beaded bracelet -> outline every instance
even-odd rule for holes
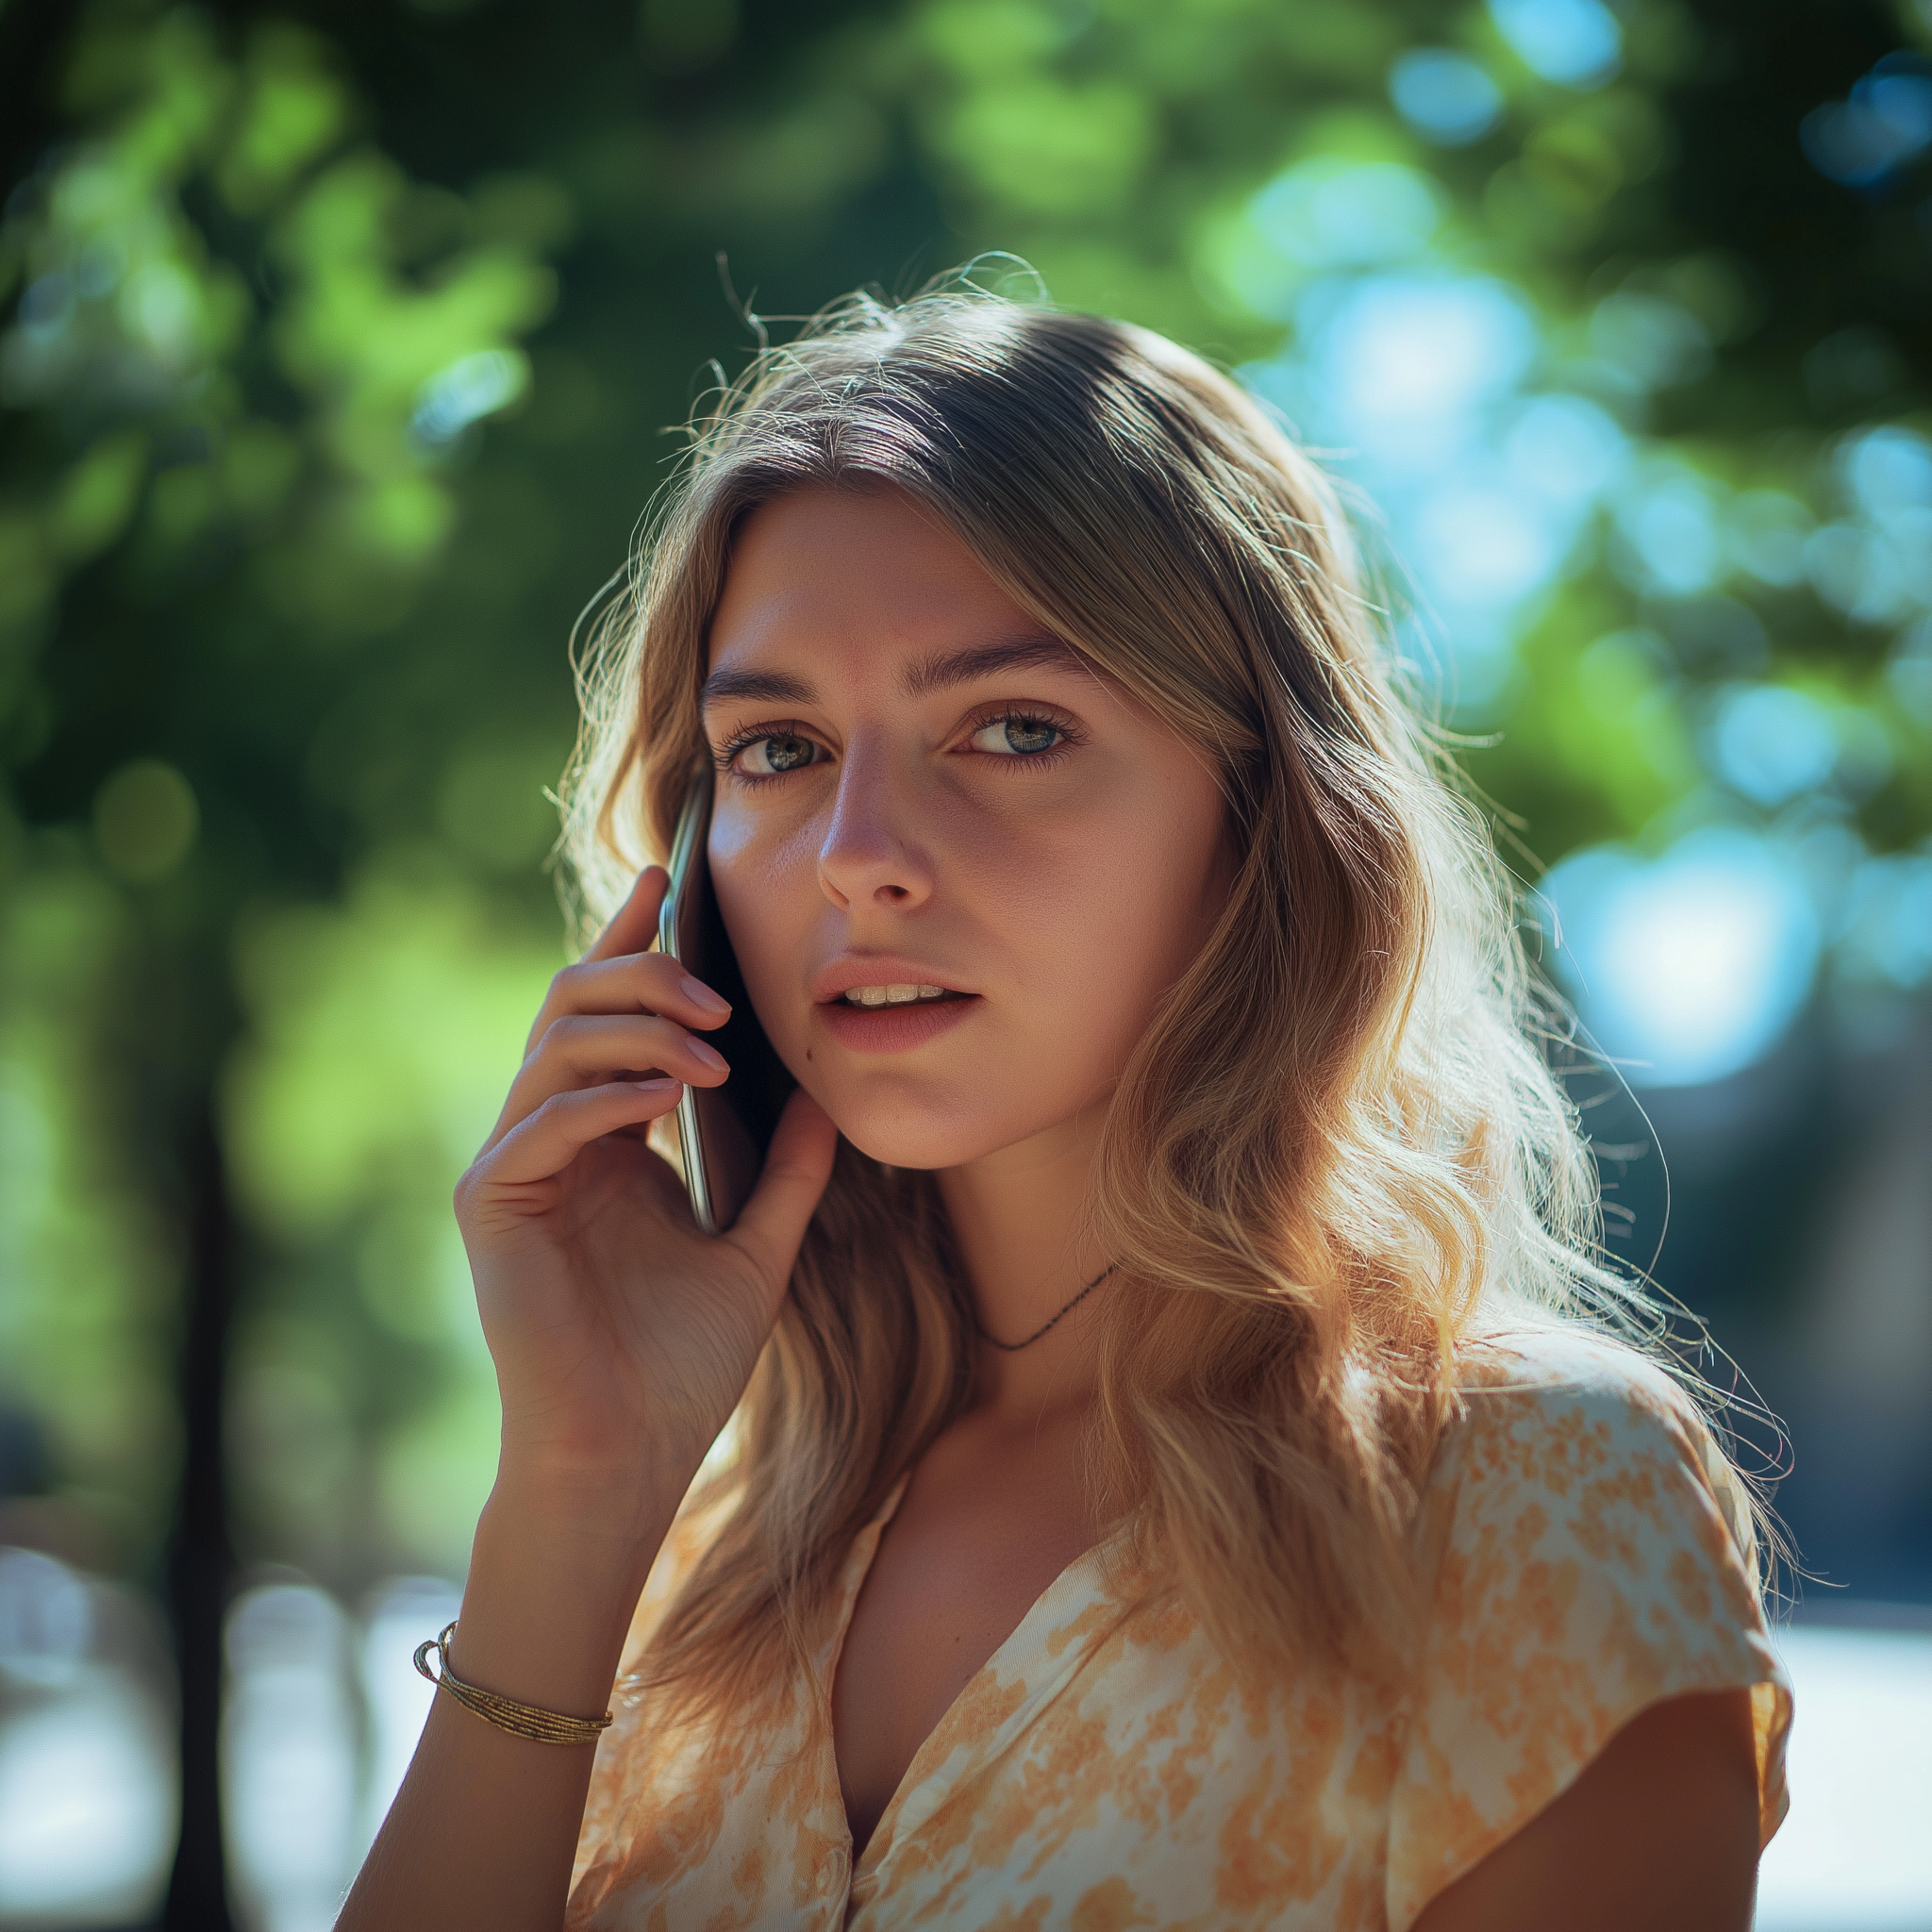
[[[506,1732],[537,1742],[570,1745],[593,1743],[613,1720],[608,1710],[600,1718],[580,1718],[531,1706],[468,1684],[455,1675],[450,1667],[449,1645],[458,1624],[453,1620],[435,1640],[426,1641],[414,1651],[416,1671],[470,1711]],[[439,1669],[432,1672],[426,1658],[432,1650],[439,1656]]]

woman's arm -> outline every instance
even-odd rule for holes
[[[555,1932],[561,1920],[594,1752],[593,1745],[564,1746],[528,1741],[497,1729],[446,1696],[436,1697],[409,1770],[339,1921],[339,1932],[431,1932],[442,1926],[507,1932]],[[606,1709],[625,1631],[652,1557],[662,1541],[677,1500],[624,1499],[588,1488],[500,1478],[479,1522],[452,1662],[462,1679],[549,1709],[592,1717]]]
[[[1620,1731],[1566,1791],[1431,1903],[1414,1922],[1412,1932],[1749,1932],[1759,1841],[1758,1790],[1750,1691],[1738,1690],[1674,1696],[1645,1709]]]
[[[759,1183],[731,1230],[713,1240],[696,1231],[679,1179],[648,1147],[644,1127],[675,1106],[682,1084],[719,1085],[725,1063],[687,1029],[716,1027],[729,1008],[649,946],[666,876],[654,867],[583,963],[558,975],[495,1130],[457,1190],[457,1205],[504,1412],[497,1480],[477,1529],[451,1663],[459,1679],[523,1703],[585,1718],[605,1712],[634,1606],[688,1485],[741,1393],[780,1307],[802,1236],[829,1174],[837,1137],[829,1120],[801,1093],[787,1106]],[[595,1750],[520,1739],[439,1695],[408,1774],[338,1924],[342,1932],[558,1932]]]

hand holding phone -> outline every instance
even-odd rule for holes
[[[827,1118],[796,1092],[771,1140],[771,1159],[745,1200],[724,1185],[709,1197],[711,1219],[732,1224],[717,1237],[696,1225],[682,1177],[649,1143],[648,1124],[674,1113],[686,1092],[736,1086],[744,1069],[716,1053],[732,1017],[692,974],[652,945],[668,878],[651,866],[587,956],[554,977],[495,1126],[457,1189],[456,1205],[503,1401],[503,1474],[523,1494],[552,1491],[561,1471],[577,1502],[594,1491],[620,1513],[636,1504],[639,1488],[676,1499],[736,1404],[783,1301],[800,1241],[829,1174],[838,1137]],[[753,1021],[731,1049],[756,1067],[761,1043]],[[725,997],[744,998],[734,978]]]
[[[695,776],[681,813],[668,867],[670,881],[658,918],[659,949],[732,1005],[732,1018],[708,1037],[733,1069],[723,1088],[685,1087],[676,1114],[682,1167],[693,1213],[702,1231],[715,1235],[731,1225],[758,1178],[785,1101],[795,1084],[760,1027],[744,986],[711,886],[707,849],[714,784],[710,771]]]

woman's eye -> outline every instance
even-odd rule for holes
[[[741,745],[734,757],[734,763],[743,775],[756,777],[775,775],[808,766],[816,761],[819,749],[815,741],[804,737],[786,734],[758,739]]]
[[[1053,749],[1065,735],[1061,728],[1044,719],[1024,715],[1010,715],[984,724],[974,733],[970,741],[974,749],[1003,756],[1037,755]]]

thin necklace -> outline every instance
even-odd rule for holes
[[[1041,1339],[1096,1288],[1118,1269],[1118,1262],[1110,1264],[1084,1287],[1040,1328],[1020,1342],[1005,1342],[991,1336],[979,1324],[975,1314],[974,1324],[980,1339],[991,1346],[1004,1352],[1012,1353],[1025,1349]]]

